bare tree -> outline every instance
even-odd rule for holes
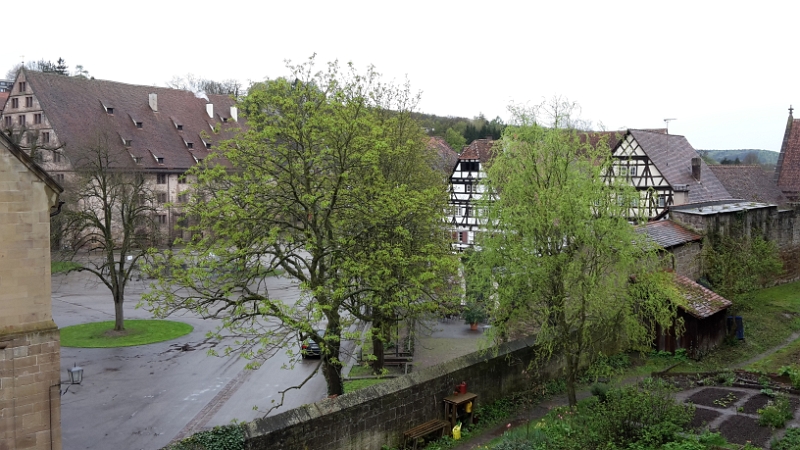
[[[237,97],[243,93],[243,86],[238,80],[232,79],[227,79],[220,81],[216,81],[196,76],[190,73],[184,77],[176,76],[166,83],[168,87],[200,93],[222,95],[230,95]]]
[[[115,331],[124,330],[123,307],[125,289],[133,274],[138,262],[158,240],[158,226],[156,219],[155,196],[145,176],[128,157],[114,153],[109,133],[99,131],[73,155],[74,174],[70,179],[66,191],[68,196],[64,224],[68,249],[62,256],[81,264],[77,271],[86,271],[95,275],[111,291],[115,307]]]

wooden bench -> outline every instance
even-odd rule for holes
[[[449,428],[449,423],[443,420],[434,419],[408,430],[404,432],[403,447],[404,449],[410,439],[413,444],[413,449],[417,449],[417,442],[419,438],[422,438],[434,432],[440,432],[440,437],[444,437]]]

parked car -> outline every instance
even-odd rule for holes
[[[302,358],[304,359],[310,356],[314,356],[321,357],[321,349],[318,343],[315,341],[308,335],[301,333],[299,337]],[[317,329],[319,330],[314,330],[316,334],[322,337],[324,336],[325,330]]]

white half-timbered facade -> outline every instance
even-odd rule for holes
[[[732,199],[730,195],[694,149],[683,136],[666,134],[666,130],[629,130],[612,151],[613,161],[609,177],[623,177],[635,187],[640,195],[630,206],[630,217],[636,217],[640,214],[651,220],[666,218],[670,206],[683,204]]]
[[[480,139],[474,141],[461,152],[451,175],[449,184],[450,196],[450,211],[449,218],[452,228],[453,245],[454,249],[461,251],[472,246],[475,241],[475,237],[482,227],[480,212],[477,204],[484,194],[484,186],[480,183],[485,176],[485,166],[491,158],[491,149],[494,142],[490,139]]]

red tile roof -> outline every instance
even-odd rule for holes
[[[701,240],[701,236],[685,228],[674,222],[667,220],[653,221],[637,227],[637,232],[644,233],[651,239],[665,249],[684,244]]]
[[[706,201],[731,199],[732,197],[705,162],[700,159],[701,174],[699,181],[693,177],[691,163],[692,158],[699,158],[699,154],[689,143],[684,136],[676,135],[668,135],[659,131],[633,130],[628,130],[659,171],[673,188],[677,185],[687,185],[689,190],[688,203],[706,202]]]
[[[800,192],[800,119],[793,119],[791,108],[780,153],[776,169],[776,179],[778,187],[785,193],[791,193],[795,195]]]
[[[428,145],[431,148],[436,150],[439,156],[439,159],[437,168],[448,175],[452,173],[458,159],[458,155],[442,137],[434,136],[430,138]]]
[[[195,157],[201,160],[210,154],[202,139],[214,145],[231,135],[245,120],[240,116],[237,123],[229,116],[236,101],[225,95],[208,95],[206,100],[189,91],[150,86],[143,86],[24,70],[29,88],[37,98],[44,113],[63,146],[68,157],[100,131],[107,132],[112,150],[132,161],[128,153],[141,158],[141,166],[146,169],[173,171],[183,171],[196,164]],[[149,105],[150,93],[157,94],[157,113]],[[206,107],[210,102],[213,106],[213,117],[209,117]],[[122,139],[132,140],[129,148],[123,144]],[[159,164],[154,157],[163,157],[163,164]],[[193,149],[187,148],[186,142],[192,142]],[[106,108],[113,108],[113,114],[108,114]],[[223,132],[215,133],[213,128],[219,128]],[[138,128],[135,122],[142,122],[142,127]],[[182,125],[182,131],[177,129],[176,124]],[[224,124],[221,118],[228,118]]]
[[[695,317],[702,319],[710,316],[731,306],[731,302],[708,289],[681,275],[674,274],[674,279],[678,290],[687,303],[681,306],[685,311]]]
[[[777,186],[773,173],[765,171],[760,165],[732,165],[710,165],[709,167],[733,198],[741,199],[753,202],[781,205],[788,204],[788,200]]]
[[[492,159],[492,149],[494,142],[492,139],[476,139],[466,147],[463,150],[458,157],[459,160],[478,160],[482,163],[486,163]]]
[[[0,112],[2,112],[5,106],[5,104],[9,96],[10,92],[6,91],[4,92],[0,92]]]

